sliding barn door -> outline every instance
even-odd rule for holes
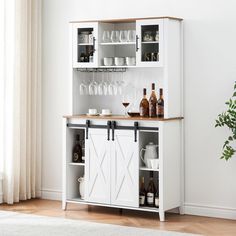
[[[110,143],[107,139],[107,129],[89,129],[88,138],[86,141],[86,152],[85,156],[86,160],[85,174],[86,184],[86,200],[90,202],[102,203],[106,204],[110,204]]]
[[[139,207],[139,163],[138,146],[138,142],[134,142],[134,131],[128,130],[115,130],[115,137],[114,141],[110,141],[111,143],[111,151],[112,155],[111,168],[111,204],[123,206]]]

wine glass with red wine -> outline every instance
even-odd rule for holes
[[[130,104],[130,102],[131,98],[129,94],[124,94],[122,97],[122,104],[125,108],[125,116],[128,116],[127,109]]]

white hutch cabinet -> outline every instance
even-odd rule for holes
[[[183,92],[182,63],[182,19],[167,17],[155,17],[157,18],[107,20],[84,22],[71,22],[71,64],[69,81],[70,86],[70,115],[64,116],[63,121],[63,209],[66,209],[67,203],[75,203],[144,211],[159,213],[160,220],[164,221],[166,211],[176,208],[181,208],[183,148]],[[142,88],[147,87],[150,94],[151,83],[155,83],[157,88],[163,88],[165,105],[164,118],[151,118],[129,117],[123,116],[122,99],[122,94],[110,95],[105,94],[92,96],[81,94],[79,86],[83,83],[88,87],[94,80],[96,84],[102,81],[112,84],[123,82],[123,87],[131,91],[135,91],[135,99],[131,102],[140,104]],[[147,180],[145,187],[152,172],[159,191],[159,207],[139,207],[139,197],[140,177],[143,176]],[[158,146],[157,150],[159,161],[159,169],[153,169],[145,167],[140,158],[140,152],[150,141]],[[120,31],[123,30],[136,31],[132,40],[107,42],[103,39],[104,31]],[[83,144],[85,163],[72,163],[72,151],[77,133],[79,134]],[[104,57],[134,57],[137,62],[133,65],[114,66],[116,65],[104,66]],[[99,112],[104,108],[110,109],[114,115],[110,116],[87,116],[88,108],[96,108]],[[80,195],[78,178],[84,176],[85,194],[83,200]]]

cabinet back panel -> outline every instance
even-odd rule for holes
[[[108,72],[95,72],[95,81],[98,83],[104,79],[106,81],[122,81],[122,77],[125,84],[124,89],[127,92],[132,95],[131,103],[128,109],[134,108],[134,110],[139,110],[139,104],[142,98],[143,88],[147,88],[147,95],[149,99],[151,91],[151,83],[155,82],[156,86],[157,97],[159,94],[159,88],[163,86],[163,68],[137,68],[133,69],[129,68],[126,72]],[[109,95],[105,96],[98,96],[80,95],[80,85],[83,81],[88,85],[92,80],[93,72],[79,72],[74,69],[73,88],[73,114],[86,114],[89,108],[96,108],[100,113],[102,108],[106,108],[111,109],[113,114],[124,114],[124,108],[122,104],[122,95],[117,95],[113,96]]]

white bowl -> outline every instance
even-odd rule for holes
[[[112,66],[113,64],[113,58],[111,57],[105,57],[103,60],[104,66]]]
[[[122,57],[115,57],[114,60],[114,64],[117,66],[123,66],[125,62],[125,59]]]

